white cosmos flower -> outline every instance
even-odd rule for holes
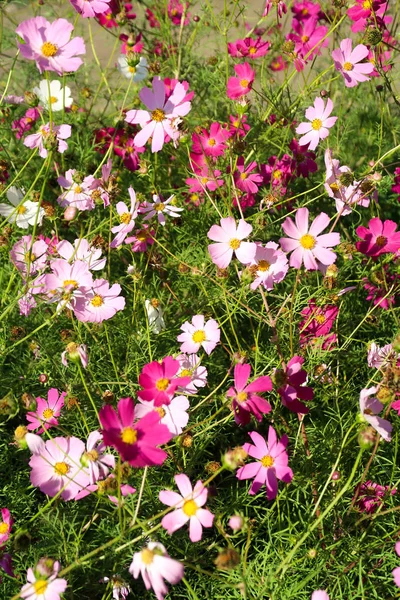
[[[147,215],[142,219],[145,221],[150,219],[156,215],[159,222],[163,227],[166,222],[165,215],[172,218],[176,218],[180,216],[179,213],[183,211],[183,208],[176,207],[171,203],[175,196],[173,195],[165,200],[157,195],[153,195],[153,202],[146,201],[143,206],[138,211]]]
[[[38,87],[33,88],[33,92],[38,96],[41,105],[48,110],[51,102],[52,111],[61,111],[65,105],[65,107],[70,107],[73,102],[71,95],[71,91],[69,87],[62,88],[60,81],[56,80],[49,82],[46,80],[42,80]]]
[[[139,82],[145,79],[148,75],[148,63],[145,57],[141,57],[138,63],[134,67],[131,63],[131,61],[128,62],[126,55],[122,54],[118,59],[117,63],[117,67],[120,72],[128,79],[133,79],[134,82]]]
[[[145,299],[145,306],[147,314],[149,325],[149,329],[156,334],[158,334],[166,328],[164,319],[163,314],[163,310],[159,304],[156,308],[150,299]]]
[[[24,196],[24,192],[12,185],[6,193],[7,198],[12,206],[5,204],[0,204],[0,215],[5,216],[10,223],[15,223],[19,228],[27,229],[30,225],[34,225],[36,221],[38,225],[42,225],[42,220],[45,213],[44,209],[41,206],[38,213],[38,203],[27,200],[25,202],[21,203]]]

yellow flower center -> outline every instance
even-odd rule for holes
[[[57,102],[57,97],[53,96],[51,96],[50,99],[50,103],[53,104]]]
[[[196,343],[203,343],[206,339],[206,335],[204,331],[202,330],[198,330],[194,332],[192,336],[192,340]]]
[[[366,0],[362,3],[362,7],[366,10],[371,10],[372,8],[372,0]]]
[[[157,407],[154,409],[160,416],[160,418],[163,418],[165,416],[166,412],[162,407]]]
[[[378,236],[376,239],[376,245],[379,247],[384,247],[387,242],[387,238],[384,236]]]
[[[19,214],[24,214],[26,211],[27,210],[25,206],[24,205],[20,205],[22,206],[18,207],[17,212]]]
[[[146,548],[141,552],[141,556],[142,562],[146,565],[150,565],[153,561],[155,554],[155,553],[150,550]]]
[[[6,534],[9,530],[9,525],[7,523],[3,522],[1,522],[0,525],[0,535],[2,535]]]
[[[97,461],[99,457],[99,454],[97,450],[94,449],[85,453],[86,458],[90,461],[93,462]]]
[[[154,209],[156,212],[160,212],[164,210],[165,208],[165,204],[161,202],[161,203],[154,205]]]
[[[42,46],[41,50],[43,55],[46,57],[52,57],[56,55],[58,50],[58,47],[54,44],[50,42],[45,42]]]
[[[128,145],[125,147],[125,151],[130,154],[132,154],[134,152],[134,148],[132,146]]]
[[[78,282],[75,280],[64,280],[63,285],[64,289],[65,288],[69,286],[74,287],[72,288],[77,288],[78,286]]]
[[[257,51],[257,49],[253,46],[249,48],[249,54],[252,55],[256,53]]]
[[[82,193],[82,189],[81,186],[77,185],[74,190],[75,195],[76,194],[80,194]]]
[[[120,222],[125,224],[129,224],[131,220],[131,214],[126,212],[120,215]]]
[[[195,193],[193,193],[192,195],[191,193],[190,200],[191,202],[196,203],[199,199],[199,195]]]
[[[203,185],[207,184],[208,180],[208,178],[207,177],[203,177],[202,179],[201,177],[201,182]]]
[[[247,178],[247,174],[248,173],[244,172],[240,174],[240,179],[242,180],[246,180]]]
[[[345,62],[343,66],[343,69],[347,71],[349,71],[353,70],[353,64],[349,62]]]
[[[52,409],[48,408],[43,411],[43,418],[46,420],[51,419],[53,417],[54,411]]]
[[[322,128],[322,121],[319,119],[314,119],[311,124],[312,125],[312,129],[318,131]]]
[[[129,66],[128,69],[131,74],[134,74],[136,72],[136,68],[132,66]],[[157,119],[152,119],[155,120]]]
[[[121,437],[122,441],[127,444],[132,445],[137,442],[137,431],[130,427],[127,427],[122,430]]]
[[[326,322],[326,319],[324,315],[317,315],[315,318],[315,319],[318,323],[322,325],[323,324]]]
[[[269,262],[265,260],[261,260],[258,262],[257,269],[259,271],[264,272],[268,271],[270,267],[270,263],[267,263]]]
[[[151,114],[152,120],[156,121],[157,122],[162,122],[165,118],[165,113],[163,110],[159,109],[155,109]]]
[[[273,466],[274,465],[274,461],[273,457],[269,455],[265,455],[261,460],[261,462],[264,467],[269,468]]]
[[[25,261],[28,262],[33,262],[36,258],[36,257],[33,253],[27,252],[25,255]]]
[[[248,395],[247,393],[242,391],[243,392],[238,393],[236,397],[237,401],[240,403],[245,402],[247,399]]]
[[[99,295],[95,295],[91,301],[90,302],[95,308],[102,306],[104,303],[103,298]]]
[[[307,43],[309,40],[310,39],[309,36],[305,35],[304,34],[301,38],[301,40],[303,43]]]
[[[180,372],[180,377],[187,377],[191,376],[191,371],[187,369],[183,369],[181,373]]]
[[[240,80],[240,86],[244,88],[247,88],[249,85],[249,80],[245,79],[241,79],[243,80]]]
[[[33,585],[35,592],[38,595],[43,595],[45,592],[48,586],[48,582],[45,580],[37,580]]]
[[[276,170],[272,172],[274,173],[272,174],[273,178],[277,180],[280,179],[281,179],[282,175],[282,171],[279,169]]]
[[[186,516],[191,517],[195,515],[198,509],[198,507],[194,500],[191,499],[184,502],[183,508],[183,512],[184,512]]]
[[[314,248],[316,244],[316,241],[314,237],[309,234],[305,234],[299,239],[301,246],[305,249],[310,250]]]
[[[54,466],[54,470],[57,475],[63,476],[67,474],[70,470],[70,466],[65,462],[56,462]]]
[[[237,250],[240,246],[241,245],[241,241],[235,238],[234,238],[230,240],[229,245],[233,250]]]
[[[145,242],[148,238],[148,236],[145,230],[140,230],[136,235],[137,240],[141,242]]]
[[[14,436],[16,440],[20,440],[24,439],[26,434],[28,431],[26,427],[24,426],[18,426],[15,431],[14,434]]]
[[[168,388],[169,384],[169,379],[165,378],[160,378],[156,383],[156,389],[160,391],[164,391]]]
[[[216,140],[213,138],[209,138],[207,143],[208,145],[209,146],[214,147],[216,144]]]

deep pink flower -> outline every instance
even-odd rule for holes
[[[363,31],[366,27],[368,20],[378,17],[382,17],[384,15],[387,8],[387,4],[386,0],[355,0],[356,4],[349,8],[347,12],[348,17],[355,22],[350,29],[354,32]]]
[[[188,25],[190,20],[189,18],[189,14],[187,11],[190,2],[183,3],[178,0],[169,0],[168,7],[168,15],[172,23],[176,25],[181,25],[182,18],[185,12],[185,18],[182,25]]]
[[[396,567],[392,572],[393,578],[394,578],[394,582],[396,586],[400,587],[400,567]],[[395,551],[398,556],[400,556],[400,542],[397,542],[395,545]]]
[[[238,469],[236,476],[239,480],[250,479],[254,479],[251,487],[249,491],[250,496],[256,494],[265,483],[266,487],[268,500],[272,500],[276,497],[278,490],[278,479],[286,483],[290,483],[293,477],[293,473],[290,467],[288,467],[288,455],[286,449],[289,440],[285,434],[279,441],[273,427],[270,426],[268,432],[268,442],[258,433],[254,431],[249,433],[254,445],[249,443],[244,444],[243,449],[252,457],[258,460],[255,462],[249,463]]]
[[[295,2],[292,7],[292,11],[295,17],[298,21],[304,20],[310,18],[319,18],[321,10],[320,4],[316,3],[307,0],[303,2]]]
[[[318,26],[318,20],[314,18],[310,18],[306,20],[300,21],[293,19],[292,26],[295,33],[290,33],[286,38],[295,42],[295,52],[301,59],[310,60],[315,56],[319,54],[321,49],[328,45],[328,38],[322,41],[322,40],[328,31],[328,27],[324,26]]]
[[[307,344],[315,338],[328,335],[331,330],[339,311],[338,307],[334,305],[317,306],[314,299],[308,301],[308,306],[301,311],[302,316],[306,318],[299,323],[300,337],[300,345]]]
[[[71,135],[71,126],[65,124],[58,126],[52,125],[52,129],[48,123],[40,126],[37,133],[28,135],[23,142],[25,146],[32,149],[37,148],[39,149],[39,156],[45,159],[48,155],[48,143],[52,136],[55,136],[57,143],[57,150],[59,153],[63,153],[68,149],[68,145],[66,141]]]
[[[243,58],[247,57],[252,58],[257,58],[265,56],[269,50],[270,46],[271,46],[270,42],[264,42],[260,36],[256,39],[249,37],[245,37],[247,38],[236,40],[236,43],[228,43],[228,51],[231,56],[238,58]]]
[[[278,387],[277,392],[280,394],[283,405],[293,412],[304,414],[309,413],[309,408],[299,400],[309,401],[313,399],[314,395],[313,389],[305,385],[307,378],[307,373],[302,367],[305,358],[295,355],[288,363],[285,370],[276,370],[274,376],[276,386]]]
[[[240,116],[239,114],[235,117],[231,115],[229,117],[230,123],[230,127],[228,131],[230,136],[245,137],[247,133],[250,129],[250,127],[247,123],[247,114]]]
[[[146,252],[148,248],[154,244],[155,229],[150,229],[149,225],[144,224],[141,228],[134,231],[132,236],[126,238],[125,241],[126,244],[132,244],[131,248],[132,252]]]
[[[0,548],[5,545],[10,536],[12,524],[13,524],[13,519],[11,516],[10,512],[6,507],[1,509],[0,532]]]
[[[268,242],[264,247],[261,243],[257,243],[256,253],[249,266],[249,270],[255,278],[250,286],[253,291],[261,284],[268,291],[272,290],[274,285],[283,280],[287,273],[289,267],[287,258],[284,252],[281,251],[278,245],[274,242]]]
[[[234,173],[234,181],[237,188],[243,191],[248,193],[255,194],[258,192],[258,186],[263,182],[263,178],[258,172],[252,173],[257,169],[257,165],[256,161],[251,161],[245,168],[244,163],[244,157],[241,156],[237,158],[236,170]]]
[[[26,416],[29,423],[27,427],[28,430],[32,431],[39,429],[38,433],[41,434],[45,430],[58,425],[58,418],[64,405],[66,392],[59,393],[59,392],[56,388],[52,388],[48,391],[47,400],[40,397],[36,397],[36,411],[32,412],[28,412]]]
[[[180,367],[179,361],[170,356],[166,356],[160,364],[157,360],[147,364],[143,368],[139,377],[139,384],[143,389],[137,392],[138,397],[145,401],[154,401],[154,406],[168,405],[171,401],[178,387],[186,385],[190,382],[190,377],[186,377],[180,378],[177,374]]]
[[[373,387],[361,390],[359,401],[361,417],[375,429],[382,437],[385,441],[390,442],[391,440],[391,432],[393,428],[391,423],[385,419],[376,415],[382,411],[384,407],[382,403],[375,397],[369,397],[376,393],[378,388],[376,387]]]
[[[237,77],[230,77],[228,81],[227,88],[227,94],[230,99],[237,99],[248,94],[251,90],[254,81],[255,75],[255,71],[251,68],[249,64],[245,62],[246,63],[234,65],[234,69]]]
[[[124,309],[125,305],[125,298],[119,295],[121,292],[121,286],[117,284],[110,285],[108,281],[104,279],[98,279],[93,282],[91,289],[86,291],[84,295],[79,295],[76,299],[73,309],[74,313],[78,320],[85,322],[93,322],[100,323],[113,317],[119,311]]]
[[[394,184],[391,188],[391,191],[397,194],[399,194],[398,201],[400,201],[400,167],[397,167],[394,172]]]
[[[355,491],[358,491],[356,506],[360,511],[369,514],[374,513],[381,506],[384,501],[385,497],[396,494],[397,489],[391,489],[390,486],[383,486],[370,480],[369,480],[360,485],[356,486]]]
[[[189,521],[189,537],[192,542],[200,541],[202,537],[202,527],[212,527],[214,516],[208,509],[201,508],[207,503],[208,490],[204,486],[199,480],[193,488],[189,478],[183,473],[174,476],[175,481],[180,493],[164,490],[159,493],[159,500],[163,503],[176,509],[164,516],[161,522],[162,526],[171,534],[180,528]]]
[[[315,161],[316,156],[314,152],[309,151],[309,145],[300,145],[298,141],[295,138],[290,142],[289,147],[293,153],[293,157],[296,163],[296,172],[298,176],[308,177],[310,173],[315,173],[318,169],[317,163]]]
[[[286,6],[285,1],[281,0],[266,0],[265,8],[264,9],[263,16],[267,16],[271,8],[275,8],[280,19],[284,15],[282,14],[286,14],[287,10]]]
[[[220,330],[218,324],[214,319],[209,319],[206,323],[203,315],[194,315],[190,324],[187,320],[181,327],[182,333],[177,337],[177,341],[182,343],[180,348],[181,352],[192,354],[197,353],[201,346],[209,356],[220,340]]]
[[[352,49],[352,41],[349,37],[340,42],[340,49],[335,49],[332,53],[332,57],[334,61],[335,67],[344,77],[346,87],[352,87],[357,86],[359,82],[369,81],[368,74],[371,74],[374,69],[374,65],[370,62],[361,63],[361,61],[367,57],[369,50],[365,45],[361,44]]]
[[[76,37],[71,40],[71,34],[74,28],[72,24],[65,19],[56,19],[52,24],[43,17],[39,16],[24,21],[17,27],[16,32],[25,42],[17,44],[23,57],[31,60],[35,60],[40,73],[46,70],[54,71],[60,76],[65,73],[77,71],[83,61],[76,56],[86,52],[84,41],[81,37]]]
[[[328,266],[334,263],[337,257],[335,253],[327,248],[340,244],[340,235],[334,232],[322,235],[318,235],[328,226],[330,219],[326,213],[321,213],[317,216],[309,228],[309,211],[305,206],[297,210],[295,217],[296,225],[290,217],[286,218],[282,226],[283,230],[289,237],[280,239],[280,245],[285,252],[292,252],[290,259],[290,266],[299,269],[303,263],[306,270],[315,270],[319,268],[318,261],[323,265]]]
[[[234,254],[242,264],[249,264],[255,256],[256,248],[255,243],[242,241],[249,236],[253,229],[251,225],[240,219],[238,225],[233,217],[227,217],[220,220],[221,225],[213,225],[207,233],[208,238],[218,243],[207,246],[212,260],[219,268],[223,269],[227,268],[231,261]]]
[[[111,0],[70,0],[70,2],[77,12],[84,18],[94,17],[102,14],[109,10]]]
[[[16,132],[16,139],[20,139],[30,130],[31,130],[36,121],[40,119],[41,111],[37,108],[29,108],[23,117],[12,122],[12,130]]]
[[[230,135],[228,131],[222,127],[220,123],[216,122],[211,124],[209,133],[205,128],[201,134],[193,134],[192,138],[193,144],[193,154],[202,154],[216,158],[217,157],[223,155],[227,147],[226,142]]]
[[[307,108],[305,112],[305,115],[309,122],[303,122],[298,125],[295,132],[299,134],[304,134],[299,140],[300,145],[304,145],[308,144],[310,150],[315,150],[320,140],[325,139],[329,134],[329,129],[336,123],[337,117],[329,117],[333,109],[333,101],[328,97],[326,108],[322,98],[316,97],[314,101],[314,105]]]
[[[123,398],[118,402],[117,413],[113,407],[109,405],[103,406],[99,413],[99,417],[102,427],[103,440],[106,445],[114,447],[119,453],[124,461],[137,468],[148,466],[161,465],[167,457],[166,452],[156,447],[170,441],[172,436],[166,425],[160,424],[160,416],[156,411],[152,411],[135,423],[134,418],[134,403],[132,398]]]
[[[187,178],[185,182],[189,187],[189,192],[193,193],[200,192],[202,193],[206,189],[210,191],[215,191],[219,187],[224,185],[223,179],[217,179],[221,175],[221,171],[217,170],[211,171],[206,164],[198,173],[194,173],[194,177]]]
[[[229,389],[226,396],[233,398],[232,405],[234,412],[236,423],[244,425],[250,422],[251,415],[254,415],[257,420],[261,423],[263,414],[268,414],[271,410],[271,406],[269,402],[257,394],[272,390],[272,380],[267,376],[263,376],[259,377],[249,384],[246,385],[251,373],[251,366],[248,364],[241,364],[239,363],[235,365],[234,374],[234,386]]]
[[[182,578],[184,574],[184,567],[180,562],[174,559],[170,558],[165,548],[161,543],[155,542],[150,542],[146,547],[133,555],[133,560],[128,570],[136,580],[140,573],[147,590],[153,589],[156,596],[157,600],[164,600],[165,596],[169,591],[163,579],[172,584],[178,583]]]
[[[397,225],[394,221],[388,220],[382,221],[378,218],[374,218],[369,221],[369,227],[359,226],[356,230],[357,235],[364,241],[356,243],[357,250],[368,256],[376,257],[382,254],[389,253],[397,253],[400,248],[400,231],[396,232]]]
[[[367,300],[370,301],[372,300],[374,305],[379,307],[385,310],[389,310],[390,307],[394,306],[397,296],[394,292],[388,295],[388,291],[394,283],[399,280],[399,276],[388,273],[387,269],[388,265],[385,265],[381,273],[385,279],[379,285],[375,285],[369,282],[367,277],[362,279],[364,283],[363,288],[368,291]]]
[[[270,185],[274,188],[279,188],[280,193],[283,195],[286,193],[288,184],[293,175],[294,160],[287,154],[284,154],[281,159],[274,155],[269,157],[268,163],[260,165],[260,170],[264,180],[264,185]]]
[[[272,71],[277,72],[287,69],[288,65],[288,64],[284,59],[282,56],[278,56],[270,63],[269,67]]]

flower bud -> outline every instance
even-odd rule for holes
[[[365,35],[365,40],[366,44],[373,46],[377,45],[378,44],[382,41],[382,34],[379,29],[371,28],[373,29],[368,30]]]
[[[20,425],[15,429],[14,434],[14,439],[16,443],[20,448],[25,449],[28,447],[25,437],[28,432],[27,427],[22,425]]]
[[[68,206],[64,212],[64,214],[63,216],[66,221],[72,221],[76,216],[77,212],[78,212],[76,207],[74,206]]]
[[[229,520],[229,526],[234,532],[238,531],[242,528],[244,523],[243,518],[239,515],[232,515]]]
[[[43,384],[47,383],[49,379],[47,374],[43,373],[41,374],[40,374],[38,378],[39,382]]]
[[[326,90],[324,89],[320,91],[320,97],[325,98],[325,97],[329,97],[329,92]]]
[[[221,466],[221,464],[217,461],[210,461],[210,462],[206,464],[205,469],[206,472],[210,474],[212,474],[216,472]]]
[[[360,431],[360,432],[358,436],[358,442],[361,448],[365,450],[371,449],[375,443],[376,435],[375,430],[371,427],[369,426]]]
[[[223,455],[222,462],[223,466],[228,469],[232,471],[236,470],[239,467],[243,465],[245,460],[247,456],[247,452],[245,451],[243,447],[239,446],[233,449],[229,450]]]
[[[44,557],[40,559],[35,568],[35,570],[40,576],[45,577],[49,577],[54,574],[56,562],[52,559],[47,557]],[[55,571],[58,572],[58,569]]]
[[[332,474],[331,479],[333,480],[331,481],[336,481],[340,480],[341,475],[339,471],[335,470]]]
[[[312,548],[310,550],[309,548],[307,555],[308,553],[308,557],[312,559],[316,558],[317,554],[317,553],[316,549]]]
[[[37,107],[39,104],[39,99],[37,95],[33,92],[27,91],[24,94],[24,99],[27,105],[31,107]]]

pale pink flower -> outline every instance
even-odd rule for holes
[[[177,337],[177,341],[182,343],[180,350],[185,353],[194,354],[202,347],[209,356],[220,340],[220,330],[218,324],[214,319],[209,319],[206,323],[203,315],[194,315],[190,324],[187,320],[181,327],[182,333]]]
[[[101,248],[90,246],[90,243],[85,239],[79,238],[75,240],[73,246],[69,241],[65,240],[58,243],[56,247],[58,255],[62,258],[68,261],[78,260],[86,262],[90,271],[95,271],[103,269],[106,263],[106,258],[101,258],[102,252]]]
[[[16,34],[22,38],[25,43],[19,43],[18,46],[21,53],[24,58],[36,61],[36,64],[41,74],[44,70],[56,71],[60,76],[65,73],[77,71],[83,61],[76,56],[86,52],[84,41],[81,37],[76,37],[71,40],[71,34],[74,28],[72,24],[65,19],[56,19],[52,24],[43,17],[38,16],[24,21],[16,28]]]
[[[84,344],[77,345],[75,342],[70,342],[67,346],[65,351],[62,352],[61,357],[61,361],[64,366],[68,368],[68,362],[67,357],[74,362],[78,363],[80,362],[85,369],[88,365],[88,359],[87,346]]]
[[[82,298],[91,287],[93,282],[92,275],[89,270],[86,262],[80,260],[76,260],[71,264],[67,261],[63,259],[56,259],[51,264],[52,273],[45,275],[43,280],[44,286],[44,290],[48,295],[51,300],[60,302],[60,308],[65,306],[69,308],[77,298]]]
[[[131,201],[131,205],[130,210],[124,202],[118,202],[116,206],[117,212],[119,216],[120,224],[112,228],[111,231],[117,234],[110,244],[111,248],[117,248],[122,244],[129,232],[131,232],[135,225],[135,220],[137,217],[139,204],[136,199],[136,194],[133,188],[129,186],[128,190]]]
[[[205,387],[207,384],[207,369],[200,364],[201,360],[197,354],[186,354],[182,353],[176,357],[180,364],[179,370],[177,374],[178,377],[189,377],[191,378],[190,382],[185,385],[178,388],[178,391],[188,394],[196,394],[199,388]]]
[[[57,147],[58,153],[64,153],[68,148],[68,144],[64,141],[71,136],[71,126],[65,124],[58,126],[54,126],[50,127],[49,123],[40,126],[38,132],[27,136],[23,142],[25,146],[32,149],[37,148],[39,149],[39,156],[45,159],[48,155],[48,150],[45,143],[49,142],[51,137],[54,135],[58,143]]]
[[[135,135],[134,141],[135,147],[143,147],[151,136],[152,138],[152,152],[157,152],[161,150],[164,144],[165,136],[175,139],[176,135],[173,125],[174,119],[187,115],[191,108],[191,102],[184,100],[187,93],[183,83],[177,82],[171,95],[166,100],[166,91],[164,82],[158,77],[154,77],[152,82],[153,90],[146,87],[142,88],[139,93],[139,97],[149,110],[131,110],[127,112],[125,120],[131,124],[139,124],[143,129]]]
[[[304,134],[299,140],[299,144],[303,146],[309,144],[309,150],[315,150],[320,140],[325,139],[329,134],[329,129],[336,123],[337,117],[329,117],[333,109],[333,102],[329,97],[325,106],[323,98],[316,97],[314,101],[314,105],[307,108],[305,112],[305,116],[309,121],[308,123],[304,122],[300,123],[296,129],[296,133],[300,134]]]
[[[368,349],[368,356],[367,358],[368,366],[374,368],[378,369],[382,367],[388,366],[395,359],[399,360],[400,355],[395,352],[393,348],[392,344],[388,344],[380,348],[375,342],[372,342]]]
[[[261,285],[268,291],[272,290],[275,284],[281,282],[285,277],[289,267],[287,258],[285,254],[275,242],[269,242],[264,246],[258,242],[256,245],[256,252],[254,257],[249,266],[251,272],[255,278],[250,286],[252,290],[256,290]]]
[[[27,427],[28,430],[32,431],[39,429],[38,433],[43,433],[43,431],[58,425],[58,418],[64,405],[66,392],[59,393],[59,392],[56,388],[52,388],[48,391],[47,400],[40,397],[36,397],[36,411],[28,412],[26,416],[29,423]]]
[[[326,591],[322,590],[317,590],[312,593],[311,600],[329,600],[329,596]]]
[[[102,434],[98,431],[94,431],[89,434],[86,444],[86,451],[82,454],[81,461],[82,465],[86,468],[89,473],[89,484],[94,484],[99,480],[104,479],[108,476],[110,469],[114,469],[115,465],[115,457],[110,454],[105,454],[106,447],[103,441]]]
[[[31,235],[21,236],[19,241],[14,244],[10,252],[10,256],[12,261],[18,270],[25,276],[28,272],[28,264],[29,266],[29,274],[33,275],[40,271],[44,270],[47,264],[47,252],[48,246],[44,240],[38,240],[33,242]]]
[[[317,260],[323,265],[328,266],[334,263],[337,257],[335,253],[327,248],[340,244],[340,234],[334,232],[322,235],[318,235],[329,225],[330,219],[326,213],[321,213],[317,216],[309,228],[309,211],[305,206],[297,210],[295,217],[295,224],[290,217],[287,217],[282,226],[283,230],[289,237],[280,239],[280,245],[285,252],[292,252],[290,259],[290,266],[299,269],[303,263],[306,270],[317,270],[319,267]]]
[[[156,215],[159,223],[163,226],[166,224],[165,215],[171,218],[178,218],[183,209],[175,206],[171,203],[174,198],[174,194],[165,200],[161,197],[157,195],[153,195],[153,202],[146,201],[144,206],[139,208],[139,212],[147,215],[142,219],[145,221],[150,219]]]
[[[70,2],[77,12],[80,13],[83,18],[95,17],[96,15],[100,15],[109,10],[112,0],[70,0]]]
[[[362,417],[366,421],[378,432],[385,441],[390,442],[391,440],[391,432],[393,428],[390,422],[376,415],[383,410],[384,406],[376,397],[370,397],[377,392],[378,388],[374,386],[370,388],[361,390],[359,399],[360,411]]]
[[[27,572],[27,583],[22,588],[20,592],[20,597],[26,600],[60,600],[63,593],[67,587],[67,582],[65,579],[57,577],[58,571],[53,573],[50,577],[43,576],[39,574],[35,575],[33,569],[29,568]]]
[[[133,555],[133,560],[128,570],[136,580],[140,573],[147,590],[152,589],[156,596],[157,600],[164,600],[165,596],[168,592],[164,579],[171,584],[176,584],[182,579],[184,572],[184,566],[178,561],[169,557],[165,548],[161,543],[155,542],[150,542],[147,547],[138,552]]]
[[[342,217],[351,213],[355,205],[368,207],[370,203],[370,199],[364,195],[360,187],[360,181],[353,181],[353,184],[346,186],[341,182],[341,174],[350,172],[350,168],[346,165],[341,166],[338,159],[333,159],[331,149],[326,149],[324,157],[326,168],[326,174],[324,186],[329,196],[335,199],[336,210]]]
[[[96,207],[91,196],[91,188],[94,179],[91,175],[86,177],[82,180],[76,174],[76,169],[69,169],[65,174],[65,176],[59,176],[57,181],[60,186],[66,190],[57,198],[57,202],[63,207],[73,206],[74,207],[81,211],[88,210],[92,210]]]
[[[400,567],[396,567],[392,572],[393,578],[394,578],[394,582],[397,587],[400,587]],[[395,545],[395,551],[398,556],[400,556],[400,542],[398,541]]]
[[[148,413],[155,410],[160,416],[160,423],[166,425],[171,433],[174,437],[181,434],[189,419],[187,411],[189,407],[189,402],[186,396],[179,395],[173,398],[169,404],[165,404],[155,407],[154,404],[154,400],[148,401],[139,400],[135,407],[135,418],[139,419],[143,417]]]
[[[242,241],[249,236],[253,229],[251,225],[240,219],[237,227],[234,217],[227,217],[220,220],[221,226],[217,225],[213,225],[207,234],[208,238],[218,243],[208,245],[208,250],[212,260],[219,268],[223,269],[227,268],[231,261],[234,254],[242,264],[249,264],[254,258],[256,251],[256,243]]]
[[[212,527],[214,518],[214,515],[207,509],[202,508],[207,502],[208,491],[200,480],[197,482],[194,489],[187,475],[183,473],[174,476],[175,481],[181,494],[168,490],[164,490],[159,493],[159,498],[162,503],[176,509],[164,516],[161,523],[170,535],[189,521],[189,536],[192,542],[200,541],[202,537],[202,527]]]
[[[125,305],[125,298],[119,295],[121,291],[121,286],[117,284],[110,285],[108,281],[104,279],[99,279],[93,282],[91,289],[82,296],[76,298],[75,306],[73,307],[74,313],[78,320],[85,322],[93,322],[100,323],[111,318],[119,311],[124,309]]]
[[[344,78],[346,87],[352,87],[356,86],[361,82],[367,81],[370,79],[367,75],[371,74],[374,69],[374,64],[368,61],[364,63],[360,62],[367,57],[370,50],[365,45],[361,44],[352,49],[352,41],[349,37],[341,41],[340,45],[340,49],[333,50],[332,55],[336,70],[340,72]]]

